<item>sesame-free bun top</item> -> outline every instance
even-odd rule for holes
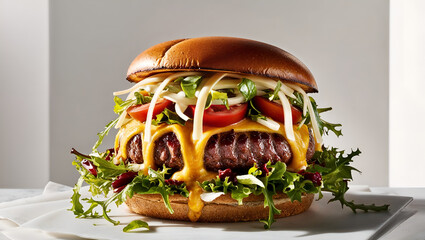
[[[306,92],[318,92],[317,85],[313,76],[307,67],[299,60],[289,53],[279,48],[272,45],[257,41],[246,39],[230,37],[199,37],[201,38],[181,39],[164,42],[151,47],[140,54],[135,58],[129,67],[127,74],[127,80],[134,82],[138,82],[151,75],[158,73],[172,71],[201,71],[224,72],[262,76],[279,80],[286,82],[295,83],[302,87]]]

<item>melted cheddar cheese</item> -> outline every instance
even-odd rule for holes
[[[284,130],[284,125],[279,123],[281,127],[277,130],[273,130],[248,119],[246,119],[238,123],[220,128],[204,126],[203,133],[200,139],[196,141],[192,141],[192,132],[193,126],[191,122],[186,122],[185,126],[174,124],[172,125],[162,124],[158,126],[152,126],[152,136],[151,141],[143,143],[144,174],[148,174],[148,167],[155,169],[154,160],[154,153],[155,141],[160,137],[169,132],[174,132],[180,142],[184,165],[183,169],[173,174],[172,179],[180,180],[185,182],[190,193],[188,202],[189,210],[188,216],[191,221],[196,221],[200,217],[204,204],[200,196],[203,192],[201,187],[196,183],[215,178],[218,173],[207,171],[204,167],[203,161],[204,149],[210,137],[216,134],[229,131],[233,129],[236,132],[240,132],[257,131],[271,133],[278,133],[284,136],[287,140],[292,151],[292,160],[288,167],[288,170],[295,172],[306,168],[307,164],[306,159],[306,155],[309,142],[309,131],[307,126],[303,125],[299,130],[297,125],[293,126],[295,141],[288,140]],[[122,126],[117,135],[115,141],[115,149],[119,148],[118,154],[116,159],[127,159],[127,143],[133,136],[144,131],[144,124],[136,120],[132,120]]]

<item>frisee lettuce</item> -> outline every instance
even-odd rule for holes
[[[262,194],[265,196],[264,201],[264,207],[269,207],[269,219],[261,220],[264,224],[265,229],[269,229],[274,221],[274,215],[279,214],[280,210],[275,207],[272,196],[280,192],[286,193],[290,197],[291,201],[297,200],[300,201],[303,193],[317,193],[320,191],[320,187],[315,187],[311,181],[305,179],[299,174],[286,171],[286,166],[283,162],[278,162],[272,166],[269,161],[266,166],[269,170],[268,174],[263,173],[260,169],[255,166],[249,169],[248,174],[252,177],[243,177],[243,179],[250,179],[254,176],[259,181],[261,181],[264,187],[258,184],[257,181],[238,181],[236,185],[230,181],[227,176],[224,181],[217,177],[210,181],[205,181],[199,185],[207,192],[218,192],[231,193],[231,197],[237,201],[240,206],[243,202],[243,199],[247,197],[251,194],[258,195]],[[237,177],[238,180],[241,177]]]
[[[228,177],[223,181],[218,177],[210,181],[205,181],[199,185],[207,192],[218,192],[231,193],[231,197],[242,204],[243,200],[251,194],[257,195],[264,194],[264,207],[269,207],[269,214],[268,218],[260,221],[264,223],[265,229],[269,229],[275,220],[273,215],[280,214],[280,210],[275,207],[273,200],[273,196],[279,193],[283,193],[287,195],[291,201],[301,201],[302,195],[308,193],[319,193],[319,199],[323,196],[321,192],[326,191],[332,193],[333,197],[330,201],[340,201],[341,205],[351,208],[355,213],[356,210],[371,211],[384,211],[388,210],[388,205],[377,206],[373,204],[372,205],[356,204],[352,201],[348,201],[343,197],[348,189],[347,181],[352,180],[352,171],[359,171],[349,165],[352,161],[352,158],[360,154],[358,150],[352,152],[344,157],[344,151],[339,151],[335,148],[323,148],[323,152],[316,152],[311,162],[306,171],[314,173],[317,172],[322,175],[322,186],[315,186],[312,181],[305,178],[303,175],[287,171],[285,164],[281,162],[271,165],[269,161],[266,166],[270,173],[265,174],[255,166],[248,171],[249,176],[242,179],[252,179],[250,181],[239,181],[235,184],[229,181]],[[263,183],[264,188],[252,180],[253,176]]]
[[[339,151],[335,148],[324,148],[322,152],[316,151],[312,159],[313,164],[308,167],[306,171],[313,172],[319,171],[322,175],[323,184],[322,191],[331,192],[334,196],[329,202],[337,201],[341,202],[341,206],[348,206],[354,213],[358,210],[369,211],[384,211],[388,210],[389,205],[377,206],[373,204],[369,205],[360,204],[356,204],[352,201],[347,201],[344,196],[348,189],[348,181],[352,180],[352,171],[360,171],[350,165],[353,157],[357,156],[362,152],[358,149],[344,156],[344,151]]]
[[[75,151],[72,152],[77,156],[73,164],[81,175],[77,183],[74,187],[71,199],[72,207],[68,210],[72,211],[77,218],[97,218],[102,217],[116,226],[119,222],[110,218],[108,207],[112,202],[118,206],[125,202],[127,198],[131,198],[135,194],[161,194],[165,205],[171,213],[173,212],[169,200],[169,195],[180,194],[188,198],[189,193],[184,183],[180,185],[169,185],[165,183],[165,177],[170,169],[165,167],[160,171],[149,169],[149,175],[137,175],[121,192],[110,195],[112,182],[116,180],[118,176],[126,172],[131,171],[131,169],[123,163],[116,165],[105,159],[109,151],[95,155],[88,156]],[[90,161],[97,167],[97,176],[95,176],[82,166],[81,162],[84,158]],[[89,185],[89,191],[93,197],[81,199],[80,189],[84,181]],[[81,200],[91,205],[85,210]],[[100,206],[102,215],[95,211]],[[95,199],[95,197],[101,195],[103,199]]]

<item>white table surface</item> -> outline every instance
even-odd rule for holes
[[[390,195],[407,196],[413,197],[414,199],[400,214],[394,221],[393,225],[389,228],[396,226],[393,230],[384,235],[379,239],[416,239],[425,240],[425,188],[396,188],[380,187],[378,188],[370,188],[373,193]],[[27,197],[35,196],[41,194],[43,190],[41,189],[0,189],[0,202],[4,202]]]

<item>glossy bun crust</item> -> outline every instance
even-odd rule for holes
[[[308,92],[318,92],[317,85],[313,76],[306,66],[299,60],[289,53],[277,47],[261,42],[246,39],[229,37],[199,37],[201,38],[183,39],[170,41],[158,44],[144,51],[134,59],[129,68],[127,74],[127,80],[134,82],[138,82],[147,77],[156,73],[172,71],[201,71],[224,72],[253,75],[261,76],[280,80],[286,82],[296,83]]]
[[[200,222],[228,222],[251,221],[262,219],[267,219],[269,215],[268,208],[264,208],[264,200],[263,195],[256,196],[252,194],[243,200],[243,205],[238,205],[237,201],[231,198],[230,194],[226,194],[221,196],[213,201],[205,204],[201,216],[198,220]],[[163,200],[159,194],[136,194],[131,199],[127,199],[126,203],[131,211],[146,216],[157,218],[176,220],[189,221],[188,212],[187,198],[177,195],[170,196],[170,202],[174,213],[170,214],[164,204]],[[302,202],[297,201],[291,202],[289,198],[284,194],[278,194],[273,197],[276,207],[282,211],[280,215],[275,215],[275,218],[280,218],[295,215],[306,211],[310,206],[314,198],[314,194],[306,194],[302,196]]]

